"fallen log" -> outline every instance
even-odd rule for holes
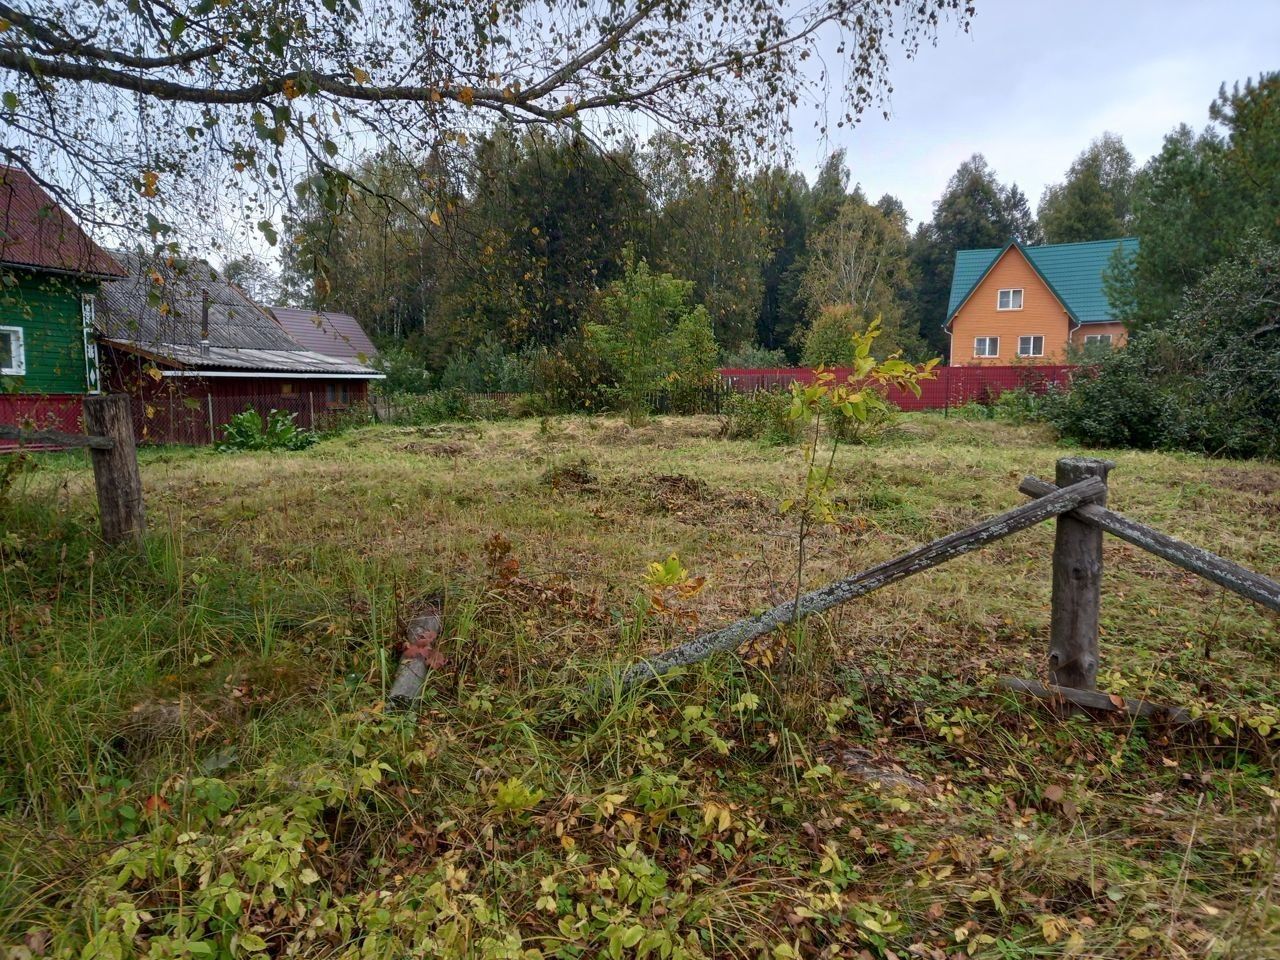
[[[1057,704],[1068,703],[1092,710],[1113,713],[1121,712],[1133,717],[1152,719],[1161,719],[1178,724],[1194,723],[1195,719],[1186,708],[1162,705],[1143,700],[1126,699],[1117,695],[1095,690],[1084,690],[1010,677],[1003,677],[997,682],[1001,688],[1014,692],[1025,694]]]
[[[436,646],[442,627],[442,609],[434,601],[423,613],[410,619],[406,625],[406,639],[399,664],[388,695],[388,705],[394,709],[415,709],[430,670],[439,668],[444,662],[444,656]]]
[[[1096,504],[1082,504],[1070,512],[1073,517],[1105,531],[1270,609],[1280,613],[1280,583],[1197,546],[1185,542]],[[1028,475],[1019,485],[1020,492],[1033,497],[1043,497],[1059,489],[1055,484]]]
[[[743,619],[713,632],[705,634],[631,667],[623,676],[623,685],[627,686],[703,660],[717,652],[737,650],[743,643],[768,633],[780,626],[850,601],[1056,516],[1102,494],[1106,488],[1105,481],[1091,477],[967,528],[945,536],[876,566],[803,595],[798,602],[787,602],[755,616]]]

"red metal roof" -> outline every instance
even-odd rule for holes
[[[0,165],[0,264],[95,277],[125,277],[124,269],[89,238],[74,220],[24,170]]]
[[[301,346],[308,350],[334,357],[356,359],[365,364],[375,356],[377,351],[355,318],[348,314],[286,307],[269,307],[269,311],[288,335]]]

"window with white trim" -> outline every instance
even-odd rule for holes
[[[1011,289],[1000,289],[998,292],[998,298],[997,309],[1002,311],[1011,310],[1021,310],[1023,307],[1023,288],[1013,288]]]
[[[1110,348],[1112,345],[1112,334],[1091,334],[1085,336],[1085,343],[1086,347],[1101,347]]]
[[[991,358],[999,356],[999,337],[995,336],[988,336],[986,337],[976,337],[974,343],[974,356]]]
[[[22,327],[10,326],[0,326],[0,375],[15,376],[25,376],[25,362],[24,333]]]
[[[1018,357],[1042,357],[1044,354],[1044,339],[1043,335],[1025,335],[1019,337],[1018,352]]]

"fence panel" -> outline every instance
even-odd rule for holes
[[[988,403],[1007,390],[1024,388],[1040,392],[1051,386],[1069,385],[1075,367],[1067,365],[1020,365],[1016,366],[940,367],[935,370],[935,379],[920,382],[921,394],[918,398],[909,391],[890,389],[887,397],[903,410],[920,410],[943,409],[971,402]],[[793,382],[812,383],[815,371],[806,367],[759,369],[726,368],[719,371],[724,381],[732,391],[747,393],[763,390],[786,390]],[[851,373],[848,368],[837,368],[832,371],[842,380]]]
[[[207,393],[200,395],[170,394],[161,398],[145,399],[134,398],[131,406],[138,443],[203,445],[220,442],[232,417],[249,409],[254,409],[265,422],[272,410],[293,414],[296,425],[304,429],[327,429],[345,415],[365,409],[364,400],[338,406],[314,394],[286,394],[229,396]]]

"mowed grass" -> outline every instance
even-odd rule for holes
[[[1101,686],[1110,691],[1196,707],[1206,722],[1190,732],[1142,723],[1062,719],[996,689],[998,676],[1044,677],[1052,525],[1043,525],[832,612],[739,658],[722,657],[636,692],[620,691],[615,678],[636,658],[790,597],[796,572],[794,524],[777,511],[804,475],[799,449],[719,439],[715,418],[660,418],[636,429],[610,417],[354,430],[296,455],[145,450],[143,474],[151,531],[143,559],[105,550],[95,541],[91,474],[78,456],[44,457],[14,482],[1,508],[0,945],[39,956],[678,957],[924,956],[1267,957],[1280,953],[1280,910],[1273,904],[1280,827],[1275,766],[1278,617],[1115,539],[1106,543]],[[1062,450],[1040,428],[931,416],[911,417],[885,442],[841,449],[836,462],[840,523],[815,533],[803,581],[812,588],[1018,504],[1022,475],[1049,477]],[[1110,506],[1271,576],[1280,575],[1280,466],[1115,451]],[[446,598],[445,666],[430,679],[419,721],[383,710],[403,620],[431,594]],[[673,612],[649,612],[642,581],[648,564],[674,554],[706,587]]]

